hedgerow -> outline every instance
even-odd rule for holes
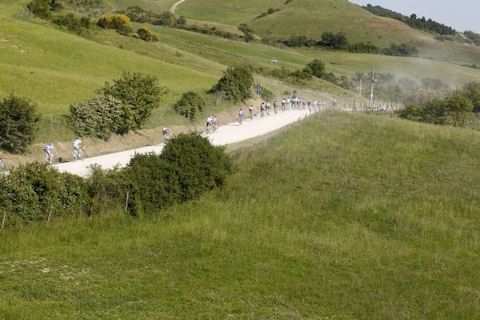
[[[12,170],[9,175],[0,175],[0,207],[6,215],[7,226],[16,226],[39,221],[49,222],[56,217],[79,216],[89,217],[108,211],[124,210],[134,216],[148,215],[171,205],[199,197],[203,192],[223,185],[232,168],[231,158],[225,154],[223,148],[215,147],[210,144],[209,140],[195,133],[179,135],[168,142],[162,155],[149,154],[135,156],[126,168],[103,171],[97,167],[92,169],[92,174],[87,180],[65,173],[61,173],[42,164],[31,164]]]

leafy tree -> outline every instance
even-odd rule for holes
[[[467,98],[472,102],[473,106],[473,112],[477,112],[476,113],[480,112],[480,82],[473,82],[465,84],[462,90],[466,98]]]
[[[119,134],[126,133],[133,126],[132,119],[132,113],[129,105],[125,105],[118,99],[109,95],[103,95],[78,104],[72,104],[70,107],[69,121],[73,129],[78,135],[85,136],[94,136],[105,140],[109,139],[112,133]]]
[[[118,99],[130,108],[133,122],[131,122],[132,126],[128,129],[134,129],[141,128],[143,124],[147,121],[154,109],[158,107],[162,97],[169,91],[166,88],[159,86],[157,77],[141,73],[134,73],[124,72],[121,77],[111,83],[107,82],[104,88],[99,91],[105,95],[110,95]]]
[[[208,139],[196,133],[180,134],[168,142],[164,149],[161,157],[171,165],[174,170],[180,184],[181,199],[186,200],[197,198],[203,192],[224,184],[226,178],[232,169],[232,163],[230,157],[224,153],[224,148],[212,146]]]
[[[205,100],[201,96],[194,92],[190,91],[183,94],[181,98],[174,106],[174,110],[179,114],[191,120],[192,121],[196,119],[197,115],[205,109]]]
[[[251,90],[254,83],[253,75],[251,71],[248,67],[244,66],[229,66],[223,76],[213,88],[212,91],[217,92],[223,92],[227,99],[235,102],[242,101],[251,97],[252,95]]]
[[[339,50],[344,50],[348,49],[349,46],[348,41],[345,34],[341,32],[336,34],[336,35],[331,32],[324,32],[321,37],[321,41],[320,44],[325,47],[334,49]]]
[[[39,120],[39,116],[36,111],[36,106],[26,99],[11,94],[10,96],[0,101],[0,148],[3,148],[11,152],[18,153],[24,152],[29,145],[34,141],[37,130],[37,124]]]
[[[317,59],[314,60],[307,64],[306,68],[305,68],[307,72],[309,72],[314,76],[321,79],[324,78],[325,78],[326,72],[325,68],[325,64],[321,61]]]

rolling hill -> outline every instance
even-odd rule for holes
[[[43,225],[0,233],[0,317],[6,319],[124,318],[163,319],[233,318],[260,319],[272,318],[309,319],[475,319],[478,314],[480,252],[478,195],[480,150],[480,135],[474,131],[425,125],[371,115],[330,112],[309,120],[273,138],[236,148],[236,171],[222,190],[213,191],[196,200],[162,211],[154,218],[131,218],[121,214],[84,220],[56,221],[47,230]]]

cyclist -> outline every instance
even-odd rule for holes
[[[261,116],[262,117],[264,116],[265,110],[265,104],[263,101],[260,106]]]
[[[243,120],[244,114],[242,107],[241,109],[240,107],[239,114],[239,122],[241,125]]]
[[[286,111],[285,110],[286,99],[284,97],[281,102],[282,107],[282,111]]]
[[[213,130],[215,131],[218,127],[218,118],[216,114],[213,118],[212,122],[213,124]]]
[[[211,130],[213,119],[210,115],[207,119],[206,126],[206,133],[210,133],[211,131]]]
[[[170,130],[168,126],[164,126],[162,129],[163,141],[164,144],[168,139],[168,135]]]
[[[81,149],[81,145],[82,141],[81,137],[79,137],[75,140],[74,140],[72,144],[73,148],[73,156],[75,160],[77,160],[83,157],[83,153]]]
[[[291,107],[291,99],[289,98],[287,98],[287,104],[289,110]]]
[[[254,114],[254,106],[252,105],[250,105],[249,110],[249,114],[250,120],[253,120]]]
[[[270,110],[271,106],[270,102],[267,102],[266,105],[266,112],[268,116],[270,114]]]
[[[48,164],[52,164],[55,157],[54,147],[53,143],[49,143],[48,145],[43,148],[43,150],[46,154],[46,161]]]
[[[277,114],[278,107],[278,103],[276,99],[273,103],[273,109],[275,114]]]

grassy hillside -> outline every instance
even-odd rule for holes
[[[48,229],[41,226],[0,233],[0,317],[8,319],[120,318],[165,319],[230,318],[267,319],[475,319],[479,313],[480,259],[479,211],[477,186],[480,182],[480,136],[477,132],[431,126],[366,115],[327,113],[303,123],[275,138],[238,152],[236,163],[237,171],[224,189],[213,192],[196,201],[161,212],[157,218],[147,221],[115,216],[84,221],[57,222]]]
[[[356,5],[346,0],[298,0],[286,1],[282,0],[268,1],[238,1],[201,0],[191,1],[187,0],[177,9],[177,13],[191,18],[209,21],[213,21],[237,26],[241,23],[249,23],[260,37],[267,39],[287,39],[292,35],[304,35],[318,40],[324,31],[345,32],[351,43],[364,42],[369,42],[381,47],[387,47],[392,43],[412,43],[416,45],[423,57],[431,57],[438,60],[449,61],[457,64],[474,63],[480,59],[480,47],[448,42],[442,42],[435,40],[433,36],[425,32],[413,29],[403,23],[393,19],[376,16]],[[269,8],[281,10],[261,18],[255,19],[262,13],[267,12]]]
[[[243,1],[236,0],[232,1],[205,0],[191,1],[186,0],[178,9],[178,14],[182,14],[188,17],[209,21],[215,21],[227,24],[238,25],[242,23],[250,23],[254,29],[261,37],[275,39],[288,39],[292,34],[308,36],[318,40],[324,31],[346,32],[351,40],[360,41],[369,41],[378,45],[385,46],[393,42],[407,42],[421,36],[422,34],[396,21],[375,16],[367,11],[345,0],[294,0],[287,3],[283,0],[267,1],[255,1],[251,0]],[[254,19],[261,14],[271,8],[281,10],[260,19]]]

